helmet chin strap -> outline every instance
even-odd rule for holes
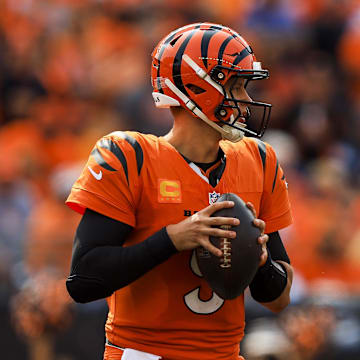
[[[217,131],[221,133],[223,139],[228,140],[232,142],[237,142],[243,139],[244,133],[240,130],[234,128],[228,125],[219,126],[214,122],[209,119],[196,105],[183,93],[166,77],[165,83],[185,104],[187,108],[191,111],[197,116]],[[247,125],[237,122],[236,125],[241,127],[245,127]]]
[[[225,135],[223,132],[222,136],[224,140],[225,139],[235,143],[242,140],[244,136],[244,132],[238,129],[236,129],[228,125],[223,125],[222,128],[226,133]],[[241,126],[245,124],[240,123],[236,123],[237,126]]]
[[[238,129],[226,124],[225,123],[222,127],[222,129],[229,135],[225,136],[223,134],[223,139],[226,139],[233,142],[237,142],[243,139],[244,135],[244,132]],[[238,127],[245,128],[246,124],[239,122],[234,122],[234,116],[232,113],[229,119],[230,123],[237,126]]]

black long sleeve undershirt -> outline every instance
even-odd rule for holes
[[[286,262],[290,265],[290,260],[287,253],[280,236],[279,232],[274,232],[269,234],[268,233],[269,239],[269,240],[267,244],[268,249],[271,254],[272,259],[276,261],[276,260],[280,260]]]
[[[156,266],[166,260],[177,251],[164,228],[140,243],[126,247],[122,246],[133,228],[128,225],[87,209],[79,225],[75,236],[70,275],[67,280],[66,285],[69,293],[76,302],[85,303],[109,296],[115,291],[131,283]]]
[[[67,280],[66,285],[69,293],[76,302],[85,303],[110,296],[113,292],[131,283],[159,264],[165,261],[177,251],[167,233],[165,228],[163,228],[142,242],[131,246],[122,246],[132,230],[132,227],[124,223],[120,222],[98,213],[87,209],[79,224],[75,235],[70,275]],[[269,234],[268,246],[274,260],[282,260],[290,263],[278,232]]]

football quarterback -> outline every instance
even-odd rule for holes
[[[232,193],[241,198],[254,215],[253,223],[260,235],[254,239],[258,249],[254,276],[249,286],[252,297],[272,312],[279,312],[289,304],[293,269],[278,231],[291,224],[292,219],[285,176],[272,147],[260,140],[269,120],[271,105],[253,100],[247,92],[249,81],[267,79],[269,71],[263,70],[246,41],[234,31],[224,26],[210,23],[199,23],[186,26],[171,32],[156,46],[152,54],[151,74],[154,100],[157,107],[170,109],[174,119],[173,127],[165,136],[159,136],[133,131],[116,131],[104,136],[96,143],[80,176],[73,186],[67,201],[68,206],[83,215],[75,235],[70,276],[67,280],[67,289],[74,300],[81,303],[106,298],[109,308],[105,329],[106,335],[104,360],[194,360],[240,360],[240,344],[245,327],[244,295],[241,289],[234,298],[222,297],[209,285],[200,269],[196,254],[197,248],[230,262],[230,249],[216,247],[210,240],[215,238],[226,239],[228,245],[237,236],[236,227],[240,222],[237,216],[218,216],[221,210],[235,208],[234,201],[215,201],[224,194]],[[254,115],[260,108],[259,117]]]

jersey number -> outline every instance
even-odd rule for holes
[[[200,286],[199,286],[188,293],[184,295],[184,301],[187,307],[193,312],[197,314],[210,314],[214,313],[220,309],[224,303],[224,300],[218,296],[215,292],[212,292],[212,296],[209,300],[205,301],[201,300],[199,296]],[[203,277],[203,276],[198,266],[195,251],[194,249],[191,256],[190,266],[193,273],[199,277]]]

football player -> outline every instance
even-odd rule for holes
[[[234,231],[220,229],[218,225],[237,225],[237,218],[210,217],[218,209],[234,206],[231,202],[215,202],[220,195],[229,192],[235,193],[244,200],[256,215],[254,223],[263,232],[258,240],[263,249],[258,270],[250,286],[253,298],[274,312],[280,311],[289,304],[289,293],[292,281],[292,268],[278,232],[292,222],[285,177],[271,146],[259,140],[268,124],[271,105],[252,100],[247,92],[247,83],[268,78],[268,71],[263,69],[246,41],[236,32],[225,26],[208,23],[196,23],[177,29],[161,40],[152,53],[152,80],[154,101],[157,107],[170,108],[175,119],[171,131],[163,137],[127,131],[117,131],[103,137],[97,142],[81,175],[74,185],[67,202],[71,208],[83,214],[75,236],[71,270],[67,283],[68,291],[75,301],[83,303],[103,298],[107,299],[109,310],[106,326],[106,342],[104,359],[163,359],[167,360],[220,359],[232,360],[241,359],[239,345],[244,333],[244,295],[232,300],[224,300],[212,291],[199,270],[193,250],[201,245],[216,256],[222,256],[221,251],[210,243],[209,236],[234,238]]]

